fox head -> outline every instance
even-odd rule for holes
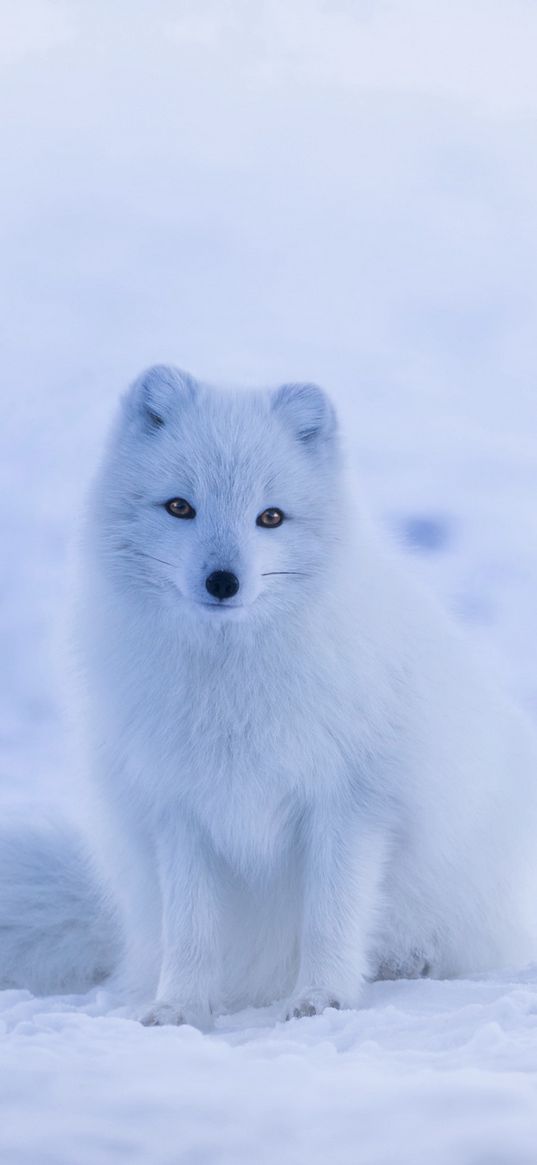
[[[182,618],[219,622],[271,613],[312,600],[326,577],[338,537],[340,507],[337,427],[334,410],[324,392],[312,384],[289,384],[274,390],[224,391],[206,387],[175,368],[156,365],[137,379],[124,399],[99,481],[100,553],[107,569],[121,578],[121,585],[149,590],[155,600],[173,604]]]

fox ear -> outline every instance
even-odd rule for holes
[[[273,408],[293,431],[298,441],[308,445],[322,444],[330,440],[336,432],[337,424],[335,411],[325,392],[315,384],[286,384],[275,391],[273,398]]]
[[[155,365],[144,371],[133,384],[127,396],[127,404],[133,414],[139,417],[147,431],[153,432],[163,427],[177,414],[181,401],[192,396],[195,389],[195,382],[190,375],[172,366],[162,365]]]

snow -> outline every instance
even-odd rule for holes
[[[5,558],[1,603],[0,796],[36,818],[45,806],[63,810],[75,795],[63,707],[63,629],[69,590],[69,546],[77,527],[83,493],[119,391],[145,364],[169,359],[214,380],[267,383],[311,377],[331,389],[341,412],[348,451],[375,513],[409,553],[519,701],[537,718],[537,393],[535,389],[535,321],[537,313],[537,76],[534,65],[537,11],[530,0],[449,1],[269,0],[264,5],[210,0],[91,0],[4,0],[0,57],[2,182],[0,209],[3,418],[0,446],[1,537]],[[239,1162],[479,1165],[534,1165],[537,1140],[537,970],[524,968],[476,981],[373,984],[361,1010],[280,1024],[268,1011],[221,1019],[213,1035],[182,1029],[145,1030],[127,1018],[104,990],[84,998],[35,1000],[20,991],[1,994],[0,1158],[11,1165]]]
[[[514,974],[488,981],[452,982],[412,981],[371,985],[361,1012],[328,1012],[312,1019],[279,1023],[269,1011],[250,1011],[220,1022],[211,1037],[190,1027],[150,1029],[116,1015],[104,991],[87,998],[37,1001],[20,992],[6,992],[2,1015],[7,1031],[1,1049],[2,1140],[6,1161],[99,1165],[109,1161],[174,1165],[177,1161],[251,1165],[251,1161],[321,1165],[330,1160],[339,1165],[436,1162],[440,1164],[534,1162],[537,1131],[537,971],[523,976]]]

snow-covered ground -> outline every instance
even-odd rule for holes
[[[0,50],[2,413],[0,467],[2,569],[0,623],[0,794],[32,817],[75,796],[62,707],[61,641],[69,588],[68,555],[85,487],[119,391],[142,366],[171,359],[205,377],[239,383],[314,378],[331,390],[340,407],[348,450],[375,513],[411,554],[519,701],[537,717],[537,408],[536,374],[537,266],[537,9],[531,0],[391,0],[226,0],[2,0]],[[518,969],[478,982],[374,984],[360,1013],[341,1013],[279,1025],[268,1012],[233,1017],[208,1036],[186,1029],[146,1030],[122,1017],[104,991],[85,999],[35,1000],[13,991],[1,995],[0,1159],[10,1165],[239,1162],[488,1165],[533,1165],[537,1157],[537,970]]]
[[[6,991],[2,1013],[7,1033],[0,1046],[3,1160],[10,1165],[95,1165],[122,1160],[137,1165],[175,1165],[179,1162],[231,1165],[329,1165],[412,1165],[433,1161],[439,1165],[534,1165],[537,1140],[537,975],[537,971],[478,982],[407,981],[371,985],[362,1012],[329,1012],[313,1019],[278,1023],[269,1012],[252,1010],[220,1024],[210,1038],[189,1027],[150,1029],[116,1016],[106,994],[39,1001]]]

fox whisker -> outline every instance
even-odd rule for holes
[[[167,560],[162,559],[159,557],[152,555],[137,548],[131,548],[131,554],[134,550],[134,553],[141,556],[149,559],[169,566],[173,568],[175,564],[173,564]]]

